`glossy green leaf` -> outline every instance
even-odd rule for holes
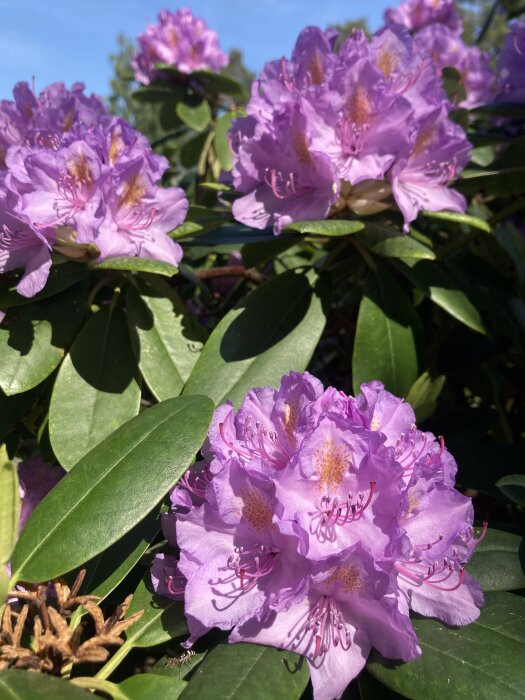
[[[16,465],[8,459],[7,451],[4,445],[0,445],[0,569],[3,570],[4,566],[10,559],[16,540],[18,534],[20,507],[20,500],[18,488],[18,474]],[[0,596],[0,606],[4,601]]]
[[[234,96],[241,96],[245,93],[242,85],[232,78],[223,74],[205,70],[201,70],[193,72],[191,77],[196,80],[208,91],[217,94],[222,93]]]
[[[150,103],[158,103],[173,102],[173,91],[169,85],[152,85],[142,87],[138,90],[132,93],[132,98],[138,102],[147,104]]]
[[[420,214],[426,217],[450,222],[465,225],[490,233],[491,231],[491,226],[487,221],[471,215],[450,211],[436,211],[438,212],[424,210]]]
[[[359,310],[354,345],[352,365],[353,384],[354,392],[358,394],[361,383],[378,379],[382,381],[387,389],[397,395],[405,396],[418,376],[418,364],[416,346],[416,337],[418,330],[418,319],[412,305],[400,286],[388,271],[382,268],[369,276]]]
[[[518,118],[525,118],[525,105],[518,103],[493,103],[491,104],[485,105],[474,108],[470,111],[474,114],[479,114],[491,116]]]
[[[406,258],[418,260],[422,259],[435,260],[435,254],[432,249],[416,240],[410,236],[406,235],[391,227],[386,227],[375,224],[366,224],[365,229],[357,234],[357,239],[375,254],[383,257]]]
[[[417,422],[420,423],[426,420],[434,413],[438,398],[444,385],[446,377],[443,375],[433,378],[425,371],[414,383],[410,388],[406,397],[407,402],[411,404],[415,412],[416,416]]]
[[[220,644],[208,654],[192,676],[185,690],[181,696],[181,700],[242,700],[267,700],[272,697],[281,700],[299,700],[309,680],[308,666],[304,659],[291,652],[253,644]]]
[[[126,299],[129,325],[134,348],[141,373],[152,392],[159,401],[179,395],[195,364],[202,348],[203,335],[191,318],[177,294],[167,285],[156,285],[140,282],[139,291],[130,286]]]
[[[118,685],[119,690],[130,700],[176,700],[188,684],[184,681],[173,677],[152,673],[143,673],[129,677]]]
[[[477,547],[473,556],[467,567],[469,573],[478,580],[484,591],[497,591],[516,590],[525,587],[525,540],[518,535],[489,527],[484,539]]]
[[[164,276],[171,277],[178,272],[178,267],[167,262],[149,258],[131,257],[116,257],[109,258],[96,265],[96,269],[121,270],[135,272],[143,272],[159,274]]]
[[[496,485],[507,497],[515,503],[521,505],[525,505],[525,475],[521,474],[514,474],[505,477],[499,480]]]
[[[194,105],[183,102],[178,102],[176,106],[176,114],[187,126],[199,132],[204,130],[210,122],[211,118],[211,112],[209,104],[206,100],[202,100],[201,102]]]
[[[209,338],[185,386],[184,393],[207,393],[218,405],[228,399],[238,405],[248,390],[255,386],[278,386],[282,375],[292,370],[305,371],[326,323],[325,309],[329,301],[330,292],[325,278],[318,279],[313,273],[305,274],[291,271],[279,275],[257,288],[223,318]]]
[[[231,148],[228,134],[235,116],[232,112],[227,112],[218,119],[215,127],[214,148],[220,163],[223,170],[230,171],[233,165]]]
[[[422,293],[452,316],[472,329],[484,335],[485,330],[479,313],[456,280],[451,276],[445,268],[428,261],[416,261],[405,259],[396,263],[400,269]]]
[[[19,295],[16,291],[16,285],[12,283],[0,287],[0,308],[5,309],[9,307],[23,305],[40,301],[56,295],[78,283],[89,274],[89,270],[88,265],[71,262],[52,266],[44,288],[34,296],[29,298]]]
[[[61,361],[67,347],[73,339],[83,319],[85,302],[87,297],[87,287],[83,282],[67,292],[39,302],[13,308],[9,310],[0,329],[0,387],[8,396],[28,391],[39,384],[51,374]]]
[[[365,225],[359,221],[338,219],[336,220],[301,221],[292,223],[283,229],[284,232],[296,232],[304,234],[315,234],[325,236],[341,236],[353,234],[364,229]]]
[[[95,595],[104,598],[110,594],[131,570],[139,560],[154,539],[161,527],[160,511],[156,508],[134,527],[129,532],[103,552],[98,555],[82,566],[87,572],[81,588],[81,593]]]
[[[525,166],[520,166],[496,168],[496,163],[491,163],[491,170],[474,170],[464,171],[461,178],[455,182],[454,187],[466,195],[473,195],[479,192],[483,192],[503,198],[508,198],[521,193],[525,192]]]
[[[17,578],[29,581],[45,581],[74,569],[106,549],[126,534],[154,508],[180,477],[193,460],[205,437],[213,411],[213,403],[205,396],[187,396],[168,400],[145,411],[118,429],[92,450],[59,482],[35,509],[21,534],[12,557],[12,566]]]
[[[133,648],[145,648],[158,645],[187,634],[187,625],[185,620],[183,602],[156,595],[153,591],[149,571],[135,591],[130,605],[126,613],[126,617],[143,610],[142,616],[127,630],[125,642],[97,674],[98,678],[107,679],[114,670]]]
[[[375,652],[366,666],[374,677],[395,691],[413,700],[424,698],[454,698],[458,700],[470,700],[474,697],[480,700],[514,700],[525,697],[525,686],[523,682],[523,660],[525,656],[525,600],[517,595],[506,593],[490,593],[485,596],[485,604],[477,621],[464,627],[449,628],[434,619],[417,619],[413,622],[422,651],[421,657],[407,664],[396,664],[383,659]]]
[[[94,697],[91,693],[75,686],[66,680],[40,673],[31,672],[26,670],[5,670],[0,672],[0,699],[5,700],[48,700],[52,698],[56,700],[88,700]]]
[[[118,308],[112,310],[106,307],[90,318],[79,334],[61,367],[56,380],[50,404],[49,425],[51,445],[62,466],[68,470],[94,446],[128,420],[138,413],[140,404],[140,388],[135,358],[132,350],[124,313]]]

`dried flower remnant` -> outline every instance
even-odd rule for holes
[[[10,591],[8,597],[19,601],[19,606],[9,604],[5,606],[0,634],[0,670],[11,668],[27,669],[60,676],[72,665],[88,662],[95,663],[105,662],[110,653],[107,647],[120,646],[124,641],[121,634],[142,616],[143,610],[123,619],[133,596],[128,596],[123,603],[117,606],[109,617],[105,618],[103,610],[97,603],[99,596],[77,595],[87,571],[81,570],[71,588],[59,580],[44,584],[33,585],[23,583],[24,588]],[[83,606],[91,617],[93,629],[91,633],[85,621],[79,622],[74,628],[71,624],[71,615],[78,606]]]
[[[453,488],[456,466],[442,439],[417,430],[413,408],[385,390],[380,382],[365,383],[355,398],[331,388],[325,390],[312,375],[293,373],[283,377],[279,391],[266,387],[250,390],[237,413],[229,403],[217,408],[203,452],[205,459],[172,491],[172,512],[164,516],[163,531],[170,544],[180,548],[180,558],[159,554],[153,563],[152,578],[156,592],[178,600],[183,598],[190,635],[187,647],[212,627],[231,630],[229,642],[255,642],[296,651],[308,659],[316,700],[338,698],[364,665],[373,646],[386,657],[408,661],[422,653],[408,614],[408,608],[458,626],[476,620],[483,600],[480,586],[464,569],[481,537],[474,539],[472,502]]]

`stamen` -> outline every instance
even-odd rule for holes
[[[320,542],[331,541],[335,541],[337,533],[336,526],[343,526],[349,523],[359,520],[372,501],[376,485],[376,481],[371,481],[368,496],[365,502],[363,496],[360,492],[355,502],[350,492],[346,501],[341,501],[336,497],[332,497],[328,495],[324,495],[319,503],[315,512],[311,513],[310,534],[316,535]]]

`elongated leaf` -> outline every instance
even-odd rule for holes
[[[30,298],[19,295],[14,284],[0,287],[0,308],[4,309],[10,307],[23,305],[40,301],[56,295],[78,283],[89,274],[89,268],[84,264],[70,262],[58,265],[52,265],[48,279],[43,290]]]
[[[185,386],[184,393],[206,392],[217,404],[229,399],[238,404],[248,390],[255,386],[278,386],[281,376],[291,370],[302,371],[306,368],[323,330],[326,320],[324,308],[328,302],[329,292],[325,279],[318,279],[313,275],[299,274],[292,271],[281,274],[256,289],[222,319],[209,338]]]
[[[145,272],[159,274],[164,276],[171,277],[178,272],[178,267],[167,262],[148,258],[130,257],[116,257],[109,258],[96,265],[97,269],[123,270],[135,272]]]
[[[141,373],[152,392],[159,401],[179,395],[195,364],[202,348],[203,335],[192,321],[182,302],[173,290],[166,285],[153,285],[142,282],[139,287],[140,292],[130,286],[126,299],[129,324],[134,347]]]
[[[484,334],[485,330],[479,313],[459,285],[446,269],[427,261],[414,261],[406,259],[396,263],[401,271],[411,280],[413,284],[434,302],[452,316],[477,332]]]
[[[39,302],[10,309],[0,329],[0,388],[8,395],[19,394],[35,387],[50,375],[63,358],[65,350],[75,336],[83,317],[85,301],[87,297],[87,287],[83,282],[69,291]]]
[[[26,670],[5,670],[0,672],[0,699],[5,700],[48,700],[52,698],[56,700],[88,700],[93,697],[91,693],[75,686],[67,681],[41,673],[33,673]]]
[[[418,375],[418,365],[416,347],[416,337],[418,320],[410,302],[399,285],[386,269],[381,269],[369,277],[359,310],[353,354],[352,368],[354,392],[358,394],[361,383],[377,379],[381,380],[387,389],[397,395],[405,396]]]
[[[130,700],[176,700],[188,684],[184,681],[176,678],[152,673],[144,673],[129,677],[118,685],[119,689]]]
[[[296,232],[304,234],[316,234],[326,236],[341,236],[353,234],[364,229],[364,223],[359,221],[343,220],[329,220],[309,221],[295,222],[285,227],[283,232]]]
[[[4,570],[4,566],[9,560],[12,553],[18,532],[20,508],[20,501],[18,489],[18,476],[17,469],[14,463],[9,460],[5,446],[0,446],[0,570]],[[0,606],[4,601],[0,596]]]
[[[435,410],[438,398],[440,394],[446,379],[444,375],[433,378],[432,379],[428,372],[424,372],[411,387],[407,395],[407,400],[412,406],[415,412],[418,423],[421,423],[431,416]]]
[[[17,543],[12,559],[12,566],[17,578],[29,581],[43,581],[53,578],[73,569],[105,550],[128,532],[154,508],[179,478],[192,461],[206,434],[213,410],[213,404],[207,397],[187,396],[168,400],[147,410],[124,425],[91,451],[63,478],[37,507],[29,519]]]
[[[525,697],[525,686],[523,682],[523,660],[525,656],[525,599],[508,593],[487,593],[479,620],[468,626],[457,628],[448,628],[438,621],[430,619],[413,620],[423,655],[415,661],[405,664],[394,664],[383,659],[375,652],[366,667],[375,677],[390,688],[413,700],[424,698],[450,698],[470,700],[474,697],[480,700],[512,700]]]
[[[231,148],[228,133],[235,116],[233,113],[229,112],[223,115],[217,120],[214,139],[214,147],[221,166],[223,170],[230,171],[233,165]]]
[[[192,78],[198,81],[207,91],[217,94],[222,93],[234,96],[242,96],[244,93],[244,89],[240,83],[228,76],[211,71],[203,70],[192,72]]]
[[[199,132],[204,130],[208,125],[211,119],[211,112],[209,104],[206,100],[202,100],[201,102],[195,105],[191,105],[184,102],[178,102],[176,108],[176,114],[187,126]]]
[[[55,453],[64,468],[68,470],[93,447],[109,434],[138,413],[140,400],[140,388],[135,361],[123,312],[119,309],[104,308],[92,317],[83,327],[59,371],[51,399],[49,419],[50,440]]]
[[[302,658],[291,652],[253,644],[220,644],[210,652],[191,678],[186,689],[181,696],[181,700],[231,700],[244,698],[254,700],[266,700],[270,698],[279,698],[279,700],[299,700],[309,680],[308,666]]]
[[[133,648],[145,648],[157,645],[187,634],[187,627],[184,612],[183,603],[157,595],[153,592],[149,573],[147,573],[134,592],[132,601],[126,613],[126,617],[140,611],[144,611],[139,620],[130,627],[126,635],[126,641],[98,673],[97,677],[104,679],[109,677],[114,670]]]
[[[469,226],[489,233],[491,232],[491,226],[487,221],[471,215],[449,211],[440,211],[436,212],[430,211],[422,211],[421,214],[427,217]]]
[[[510,500],[520,505],[525,505],[525,475],[519,474],[515,474],[504,477],[495,484]]]
[[[409,236],[401,233],[397,229],[383,227],[376,224],[367,224],[364,230],[357,234],[357,239],[375,254],[384,257],[419,259],[426,259],[430,260],[435,259],[435,254],[432,249]]]
[[[467,568],[470,574],[478,580],[484,591],[498,591],[515,590],[525,587],[525,540],[517,535],[489,527],[485,538],[478,546]]]
[[[144,553],[159,531],[161,526],[159,509],[155,509],[125,535],[106,550],[81,567],[88,570],[81,589],[82,594],[96,595],[104,598],[109,595],[130,571]]]

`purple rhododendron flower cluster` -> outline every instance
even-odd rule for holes
[[[498,78],[499,86],[497,98],[497,102],[525,103],[525,21],[516,21],[510,22],[509,31],[505,37],[503,46],[498,59]]]
[[[24,266],[25,272],[17,288],[19,293],[27,297],[33,296],[45,286],[51,264],[52,249],[71,257],[83,256],[89,246],[91,256],[99,261],[115,256],[138,256],[158,259],[177,265],[182,257],[181,247],[165,234],[184,221],[188,206],[184,193],[180,188],[161,188],[157,184],[168,166],[166,158],[153,154],[147,139],[121,119],[111,117],[96,97],[86,98],[79,84],[69,91],[61,84],[49,86],[37,99],[26,83],[18,83],[14,90],[15,102],[3,101],[0,106],[0,143],[4,150],[0,171],[0,273]]]
[[[456,34],[461,34],[463,27],[461,19],[457,12],[454,0],[407,0],[394,8],[388,8],[385,12],[385,20],[387,24],[398,24],[404,27],[410,31],[416,31],[430,25],[439,24],[448,28]]]
[[[420,209],[465,211],[466,202],[462,195],[447,186],[469,161],[470,147],[463,130],[448,118],[449,104],[438,72],[428,51],[421,51],[404,27],[394,25],[382,29],[368,41],[362,32],[353,32],[335,52],[337,32],[308,27],[300,34],[290,60],[274,61],[267,64],[253,86],[247,117],[236,120],[230,135],[234,157],[233,184],[244,196],[234,202],[233,213],[236,219],[258,229],[272,224],[276,233],[293,221],[323,218],[347,208],[358,214],[370,214],[386,209],[391,194],[404,216],[406,230]]]
[[[386,657],[408,661],[422,653],[408,613],[410,609],[453,625],[465,625],[476,619],[484,599],[479,584],[463,569],[480,538],[474,539],[472,501],[454,489],[456,465],[441,439],[417,429],[411,406],[386,391],[379,381],[363,385],[356,399],[332,388],[325,390],[314,376],[292,372],[282,379],[279,391],[267,387],[250,390],[238,412],[228,403],[217,408],[203,452],[204,460],[189,470],[171,494],[172,511],[164,516],[163,529],[169,543],[180,548],[180,557],[158,554],[151,570],[156,592],[183,601],[190,633],[188,646],[212,627],[231,630],[229,642],[253,642],[292,650],[308,658],[316,700],[336,699],[362,668],[373,646]]]
[[[180,72],[188,74],[198,70],[206,69],[216,72],[228,64],[228,57],[220,48],[217,33],[209,29],[204,19],[193,16],[189,8],[181,8],[174,13],[168,10],[161,11],[158,16],[158,24],[148,26],[145,33],[138,36],[139,50],[135,52],[132,61],[136,79],[146,85],[163,74],[156,69],[157,64],[162,63],[176,67]]]

